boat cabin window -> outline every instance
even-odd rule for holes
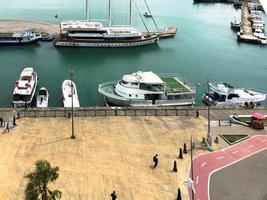
[[[24,76],[20,79],[22,80],[31,82],[29,81],[31,81],[31,76]]]
[[[150,85],[142,83],[140,85],[140,89],[144,90],[155,91],[162,91],[163,89],[163,85]]]
[[[129,83],[123,80],[122,79],[120,83],[126,85]]]
[[[227,99],[238,98],[240,96],[236,94],[229,94],[227,98]]]
[[[221,95],[216,92],[214,92],[214,96],[217,101],[218,101],[224,102],[226,100],[226,96],[225,95]]]

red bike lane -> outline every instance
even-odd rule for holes
[[[244,141],[224,149],[209,153],[197,156],[193,160],[194,186],[195,190],[194,199],[197,200],[210,200],[209,195],[209,182],[211,174],[227,166],[235,163],[246,158],[266,149],[267,149],[267,136],[252,136],[252,137]],[[189,188],[188,190],[190,199],[192,200],[192,190]],[[191,178],[191,169],[189,175]]]

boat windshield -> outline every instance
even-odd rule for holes
[[[14,95],[13,96],[13,101],[21,101],[26,102],[30,101],[31,97],[31,95],[22,95],[16,94]]]
[[[46,90],[40,90],[39,93],[39,95],[46,95]]]
[[[31,79],[31,76],[24,76],[20,79],[24,81],[29,81],[30,83]]]

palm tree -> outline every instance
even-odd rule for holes
[[[58,171],[59,171],[59,167],[51,167],[50,163],[48,161],[44,160],[39,160],[35,163],[36,167],[35,171],[30,173],[25,176],[28,180],[29,181],[26,188],[25,193],[25,199],[28,200],[56,200],[61,198],[61,196],[62,192],[58,190],[57,189],[52,191],[48,188],[48,184],[55,181],[58,177],[59,176]]]

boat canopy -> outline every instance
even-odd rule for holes
[[[22,72],[20,76],[23,77],[28,76],[32,76],[33,70],[33,68],[25,68]]]
[[[266,118],[265,115],[255,112],[253,112],[252,115],[253,118],[258,119],[265,119]]]
[[[227,83],[209,83],[210,88],[218,93],[227,95],[228,94],[233,93],[234,89],[234,87]]]
[[[143,72],[139,71],[130,75],[124,75],[122,80],[126,82],[137,83],[151,84],[158,85],[163,85],[164,83],[160,77],[154,73],[150,71],[151,72]]]

